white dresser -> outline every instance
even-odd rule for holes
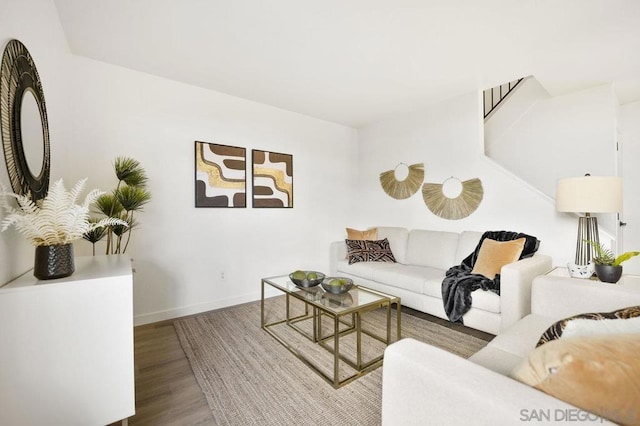
[[[132,271],[130,258],[122,256],[75,257],[75,273],[70,277],[45,281],[36,280],[31,270],[0,288],[0,425],[103,425],[125,419],[135,414],[133,333]]]

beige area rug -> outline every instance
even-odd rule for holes
[[[210,406],[216,425],[378,425],[381,421],[382,368],[377,369],[336,390],[260,327],[260,302],[253,302],[175,321],[174,326],[198,382]],[[404,313],[401,318],[402,326],[402,337],[412,337],[467,358],[486,345],[486,341]],[[274,330],[328,372],[332,370],[333,358],[330,353],[283,324]],[[362,315],[363,328],[382,336],[386,327],[386,310],[379,309]],[[284,318],[284,296],[269,299],[265,302],[267,323]],[[383,352],[384,347],[375,339],[363,338],[363,356],[365,360]],[[350,334],[340,339],[341,352],[351,358],[355,357],[355,346]],[[311,330],[311,321],[299,323],[301,329]],[[341,362],[341,377],[352,372]],[[395,339],[395,309],[392,321],[392,335]],[[295,308],[302,310],[302,304],[296,301]],[[325,319],[322,326],[329,326],[330,319]],[[435,389],[425,390],[425,397]]]

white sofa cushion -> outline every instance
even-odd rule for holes
[[[482,366],[503,375],[508,376],[514,368],[521,364],[523,358],[519,356],[491,346],[487,346],[474,354],[469,359],[469,361]]]
[[[542,334],[555,321],[551,318],[534,314],[529,314],[505,330],[504,330],[490,342],[489,346],[493,347],[518,356],[522,358],[526,357],[535,347]]]
[[[501,311],[500,296],[492,291],[487,291],[480,289],[471,292],[472,302],[472,307],[499,314]]]
[[[406,264],[407,240],[408,240],[409,230],[401,227],[377,227],[378,231],[378,239],[381,240],[387,238],[389,242],[391,250],[395,258],[398,263]]]
[[[464,259],[472,253],[473,253],[479,242],[483,234],[482,232],[470,231],[463,231],[459,236],[458,243],[454,260],[454,264],[457,265],[461,264]]]
[[[520,320],[505,330],[503,330],[484,348],[469,358],[470,361],[488,368],[501,374],[507,375],[528,356],[535,347],[542,333],[554,322],[551,318],[534,314],[530,314]]]
[[[459,233],[425,230],[411,230],[409,234],[407,248],[406,263],[412,265],[416,265],[440,269],[445,271],[455,265],[455,261],[456,249],[458,245]]]
[[[424,286],[425,280],[439,279],[441,283],[445,273],[442,270],[412,265],[392,264],[390,268],[378,269],[373,273],[373,280],[379,282],[392,286],[409,290],[417,293],[421,293]]]
[[[349,264],[347,260],[341,260],[337,262],[337,273],[343,272],[370,280],[374,280],[374,276],[380,270],[391,268],[396,265],[395,263],[383,262],[357,262],[353,264]]]
[[[445,271],[441,271],[441,275],[437,277],[434,277],[425,281],[423,286],[422,293],[429,296],[438,298],[442,299],[442,282],[445,277]]]

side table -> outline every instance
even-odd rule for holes
[[[545,276],[550,276],[574,279],[580,281],[591,281],[605,285],[616,286],[620,286],[629,289],[636,289],[640,292],[640,275],[623,274],[619,282],[614,284],[601,282],[595,275],[590,278],[575,278],[570,276],[567,268],[565,267],[558,266],[549,271]]]
[[[640,276],[634,275],[623,275],[619,282],[615,284],[602,282],[595,278],[584,279],[570,277],[566,267],[556,267],[544,275],[538,276],[533,280],[532,289],[532,312],[542,312],[551,310],[565,317],[587,312],[606,312],[620,309],[622,300],[624,306],[631,306],[640,305]],[[536,292],[544,292],[558,295],[553,300],[549,298],[535,297]],[[536,300],[545,300],[547,307],[536,306]],[[583,294],[585,297],[576,297],[576,294]]]

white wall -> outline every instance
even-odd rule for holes
[[[328,246],[330,241],[342,238],[351,213],[351,196],[356,176],[354,165],[357,161],[357,133],[353,129],[233,97],[64,53],[64,44],[55,55],[40,52],[52,46],[47,31],[59,26],[56,15],[48,13],[44,29],[31,40],[23,40],[32,51],[43,81],[52,127],[62,127],[63,131],[51,135],[52,180],[62,176],[69,186],[84,177],[89,177],[89,187],[110,190],[117,184],[112,169],[113,158],[120,155],[133,156],[147,169],[153,200],[139,217],[140,227],[135,230],[128,252],[134,259],[134,307],[137,324],[206,310],[259,298],[261,277],[283,274],[296,269],[328,270]],[[247,147],[249,159],[252,148],[294,154],[294,209],[223,209],[194,207],[194,140]],[[33,261],[33,250],[15,235],[1,234],[2,247],[11,255],[2,257],[2,283],[29,268]],[[48,56],[52,56],[67,73],[55,73],[46,68]],[[90,254],[90,244],[80,240],[74,244],[76,255]],[[26,25],[29,17],[17,11],[13,18]],[[43,0],[38,3],[51,9],[51,3]]]
[[[511,128],[528,115],[532,108],[539,102],[550,99],[551,97],[546,90],[533,75],[524,79],[499,105],[484,122],[484,144],[485,154],[492,158],[500,155],[500,151],[504,149],[503,145],[508,142],[505,138],[505,133],[512,131]],[[516,139],[515,144],[520,143]]]
[[[455,231],[470,230],[508,230],[524,232],[537,236],[542,242],[540,251],[553,256],[555,265],[562,265],[574,258],[577,227],[577,220],[573,215],[557,213],[551,200],[488,160],[482,152],[482,127],[480,94],[473,93],[444,102],[430,108],[379,122],[361,129],[359,133],[360,147],[360,177],[359,184],[360,226],[391,225],[430,229]],[[446,220],[432,214],[425,205],[420,192],[406,200],[395,200],[385,194],[379,183],[379,173],[393,168],[400,162],[409,164],[425,162],[425,182],[441,183],[451,175],[463,180],[480,177],[484,188],[484,198],[478,209],[468,217],[457,221]],[[539,173],[553,173],[553,179],[559,175],[541,163]]]
[[[34,60],[43,84],[49,122],[51,145],[52,177],[61,172],[60,162],[57,160],[61,145],[68,143],[68,92],[69,86],[68,65],[71,57],[53,2],[49,0],[12,0],[3,2],[0,17],[0,42],[1,50],[12,39],[18,39],[24,43]],[[0,234],[0,284],[5,283],[21,274],[33,266],[34,249],[26,240],[12,229]],[[3,154],[0,154],[0,182],[11,191]]]
[[[148,171],[153,199],[140,217],[141,227],[134,232],[131,253],[135,260],[135,309],[139,323],[257,299],[260,291],[260,278],[288,273],[296,269],[328,270],[328,243],[342,237],[350,214],[350,194],[355,180],[356,132],[349,128],[160,78],[75,56],[73,63],[74,98],[73,117],[73,150],[65,151],[65,163],[75,165],[66,173],[75,177],[91,176],[94,183],[103,189],[115,186],[110,163],[118,155],[129,155],[140,161]],[[294,184],[294,209],[242,209],[194,208],[194,140],[246,147],[250,163],[250,149],[260,149],[293,154]],[[249,186],[251,173],[248,167],[247,172]],[[76,157],[86,160],[73,163]]]
[[[615,174],[615,110],[616,102],[611,84],[551,98],[533,76],[525,80],[501,105],[485,123],[485,149],[488,156],[550,197],[555,198],[556,176],[563,177],[582,176],[586,173],[606,176]],[[556,173],[543,173],[548,170],[556,171]]]

